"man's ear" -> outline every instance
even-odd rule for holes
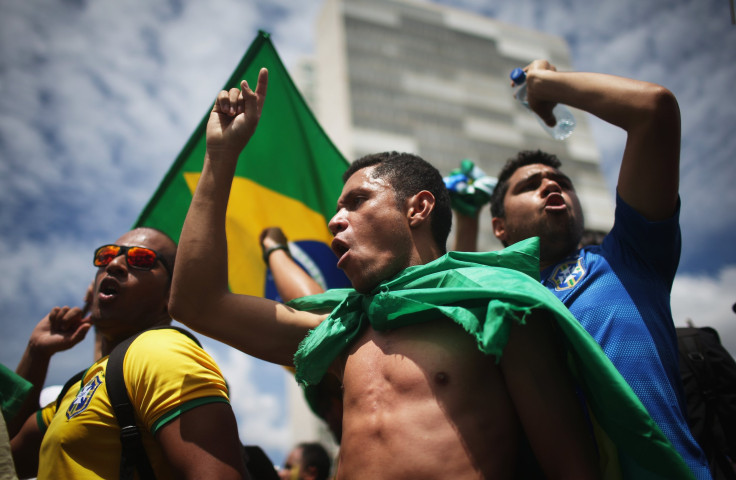
[[[430,191],[423,190],[407,199],[407,217],[410,228],[415,228],[419,226],[429,219],[431,213],[434,209],[435,203],[435,197]]]
[[[163,299],[163,312],[167,314],[168,316],[168,311],[169,303],[171,292],[171,281],[170,281]]]
[[[502,244],[506,245],[506,240],[507,234],[505,226],[505,222],[504,218],[498,217],[492,217],[492,228],[494,234]]]

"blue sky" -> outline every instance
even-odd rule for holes
[[[29,0],[0,2],[0,271],[0,327],[2,331],[0,362],[14,368],[33,326],[55,305],[79,305],[85,289],[95,272],[90,261],[93,249],[128,230],[260,28],[269,31],[287,68],[312,51],[314,23],[322,1],[187,0],[111,2]],[[673,311],[678,325],[691,317],[696,324],[716,326],[732,354],[736,354],[736,315],[730,308],[736,301],[736,140],[736,102],[733,91],[736,74],[736,26],[732,25],[728,0],[668,0],[603,2],[586,0],[520,0],[491,8],[486,0],[441,1],[520,26],[563,36],[570,44],[574,69],[611,73],[663,84],[674,92],[680,102],[683,128],[681,177],[683,256],[673,291]],[[264,364],[214,342],[206,343],[230,381],[243,441],[264,445],[274,461],[280,462],[291,444],[282,394],[285,375],[279,367]],[[612,193],[625,139],[622,131],[592,119],[592,128],[602,155],[602,168]],[[55,356],[48,383],[61,383],[92,360],[91,344],[87,340],[72,351]]]

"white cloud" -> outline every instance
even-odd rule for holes
[[[716,277],[702,275],[698,276],[690,275],[678,275],[673,286],[671,304],[676,326],[685,326],[689,318],[695,326],[709,326],[715,328],[719,333],[722,343],[736,359],[736,313],[731,309],[736,302],[736,265],[731,265],[723,268]]]

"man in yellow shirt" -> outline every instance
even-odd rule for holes
[[[58,405],[52,404],[29,417],[11,443],[17,470],[20,477],[37,475],[41,478],[118,478],[121,458],[120,427],[113,411],[105,383],[108,355],[116,346],[130,337],[157,325],[168,325],[171,320],[167,308],[176,244],[162,232],[148,228],[139,228],[125,234],[114,244],[102,246],[95,252],[94,263],[98,268],[93,287],[90,319],[83,319],[80,311],[72,311],[66,307],[53,310],[34,331],[21,363],[25,371],[43,370],[45,375],[49,357],[65,339],[65,332],[77,331],[84,322],[92,321],[103,340],[103,356],[87,369],[81,380],[66,392]],[[228,398],[225,380],[213,359],[190,338],[171,328],[145,331],[135,339],[126,352],[123,367],[126,388],[151,466],[157,478],[247,478],[242,458],[236,423]]]

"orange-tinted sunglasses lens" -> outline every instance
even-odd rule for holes
[[[93,261],[94,265],[99,267],[108,265],[113,259],[119,255],[120,251],[120,247],[116,245],[106,245],[98,248],[95,252],[94,259]]]
[[[130,247],[127,252],[127,262],[131,267],[143,269],[150,269],[154,267],[157,258],[157,254],[154,251],[147,248],[139,247]]]
[[[157,259],[157,255],[155,251],[144,247],[129,247],[114,245],[105,245],[96,250],[93,261],[94,265],[98,267],[107,266],[113,259],[122,254],[126,254],[126,261],[129,266],[135,268],[149,270],[153,268]]]

